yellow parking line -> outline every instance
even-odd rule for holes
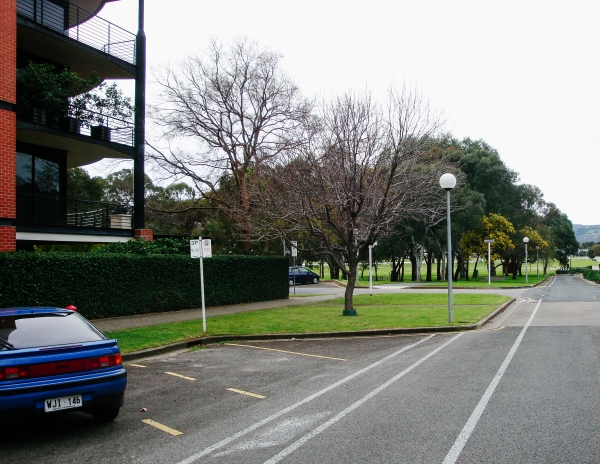
[[[282,350],[270,348],[253,346],[249,345],[229,343],[226,343],[226,345],[235,346],[245,347],[257,349],[266,350],[284,353],[318,358],[335,360],[344,361],[348,361],[348,359],[339,358],[324,356],[295,352]]]
[[[146,419],[141,421],[143,422],[154,427],[170,434],[174,436],[178,436],[183,434],[183,432],[178,431],[174,429],[157,422],[150,419]]]
[[[188,380],[192,381],[196,381],[197,379],[190,377],[185,376],[183,375],[171,372],[166,372],[164,373],[170,375],[174,376]]]
[[[145,368],[148,367],[143,365],[131,363],[127,363],[126,365],[142,368]]]
[[[233,392],[249,396],[260,399],[263,399],[267,397],[265,396],[240,390],[232,388],[227,388],[227,390]]]

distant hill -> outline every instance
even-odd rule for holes
[[[592,242],[600,243],[600,225],[585,225],[573,224],[573,228],[577,241],[580,243],[594,241]]]

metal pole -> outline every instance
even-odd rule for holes
[[[536,269],[537,277],[539,280],[539,247],[536,247]]]
[[[373,246],[371,245],[369,245],[369,274],[370,292],[371,297],[372,295],[372,250]]]
[[[447,190],[447,237],[448,259],[448,313],[449,323],[453,323],[453,311],[452,288],[453,261],[452,259],[451,236],[451,229],[450,206],[450,190]]]
[[[527,243],[525,243],[525,255],[526,273],[526,283],[528,283],[528,252]]]
[[[134,229],[145,229],[144,196],[145,180],[145,115],[146,93],[146,38],[144,30],[144,0],[139,0],[138,25],[138,32],[136,38],[136,69],[135,88],[134,147],[135,151],[134,164]]]
[[[491,285],[491,264],[490,260],[491,256],[491,244],[488,240],[488,285]]]
[[[200,257],[199,261],[200,271],[201,298],[202,315],[203,325],[203,331],[206,332],[206,320],[205,303],[204,292],[203,269],[203,254],[202,241],[202,237],[199,237],[200,249]]]

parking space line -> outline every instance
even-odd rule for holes
[[[150,419],[145,419],[141,421],[156,428],[170,434],[174,436],[178,436],[183,434],[184,433],[174,429],[162,424]]]
[[[165,372],[165,374],[171,375],[177,377],[192,381],[196,381],[197,379],[179,374],[171,372]]]
[[[147,366],[139,364],[130,363],[126,363],[126,365],[131,366],[142,368],[146,368]]]
[[[276,349],[270,348],[253,346],[249,345],[240,344],[226,343],[226,345],[244,347],[257,349],[273,351],[278,352],[303,356],[314,357],[318,358],[335,360],[344,361],[348,361],[348,359],[324,356],[290,351]]]
[[[261,395],[232,388],[227,388],[227,390],[233,392],[249,396],[260,399],[263,399],[267,397],[262,395]]]

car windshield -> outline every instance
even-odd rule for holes
[[[0,350],[4,350],[63,345],[101,340],[106,339],[80,316],[74,313],[50,313],[4,316],[0,315],[0,340]]]

